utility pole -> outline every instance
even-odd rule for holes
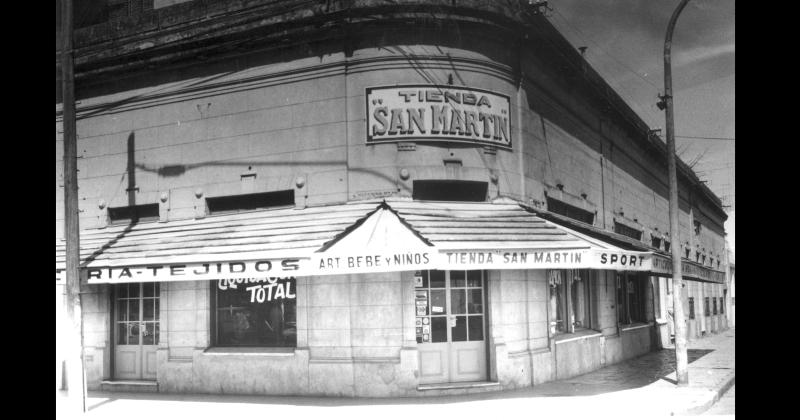
[[[77,410],[79,406],[81,412],[86,412],[86,390],[83,357],[82,316],[80,290],[80,280],[79,209],[77,175],[77,147],[73,60],[73,0],[62,0],[62,42],[61,57],[62,79],[63,139],[64,146],[63,167],[64,184],[66,255],[66,307],[70,327],[67,372],[68,379],[67,383],[70,408]]]
[[[675,338],[676,369],[677,386],[687,386],[689,381],[688,370],[687,340],[682,301],[682,272],[681,249],[679,237],[679,228],[678,213],[679,209],[676,167],[672,90],[671,59],[670,55],[673,30],[679,15],[689,0],[682,0],[673,13],[668,24],[664,47],[664,66],[665,92],[662,99],[666,104],[666,128],[669,180],[669,210],[671,249],[672,253],[673,315]]]

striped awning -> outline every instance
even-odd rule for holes
[[[429,269],[506,269],[593,268],[643,270],[647,253],[627,250],[544,219],[516,203],[426,202],[400,200],[371,201],[301,209],[276,209],[206,217],[202,219],[164,222],[152,222],[87,230],[81,233],[81,266],[89,283],[198,280],[359,273]],[[62,277],[65,257],[64,241],[58,240],[56,246],[57,281]]]

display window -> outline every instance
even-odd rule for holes
[[[591,281],[591,270],[548,270],[548,278],[550,297],[551,334],[572,333],[579,330],[592,328]]]
[[[212,281],[214,314],[213,327],[214,345],[219,346],[266,347],[296,347],[297,340],[296,313],[296,279],[292,278],[238,279]]]
[[[645,310],[645,298],[646,300],[645,288],[647,280],[646,276],[640,274],[624,273],[617,273],[617,300],[618,320],[620,324],[630,324],[647,322]]]

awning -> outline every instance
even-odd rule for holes
[[[292,276],[307,264],[311,254],[376,207],[375,203],[326,206],[303,209],[277,209],[206,217],[202,219],[143,223],[126,226],[112,226],[82,231],[80,237],[81,253],[81,266],[89,283],[100,283],[197,280],[239,277]],[[65,241],[58,240],[56,246],[56,281],[62,281],[65,264]]]
[[[566,269],[589,268],[646,271],[652,270],[652,253],[627,249],[542,218],[516,203],[421,202],[398,199],[382,202],[374,201],[300,209],[265,210],[162,223],[153,222],[83,231],[81,235],[81,266],[88,283],[112,283],[280,277],[436,269],[449,270],[484,269]],[[65,242],[57,241],[56,254],[57,281],[63,277]]]
[[[617,233],[604,230],[594,226],[550,212],[526,207],[527,210],[543,218],[554,222],[581,235],[598,239],[619,247],[626,251],[634,252],[644,256],[644,263],[636,267],[624,266],[613,267],[615,270],[628,271],[644,271],[656,276],[672,276],[672,260],[671,256],[656,248],[647,245],[641,242]],[[725,272],[709,268],[682,257],[682,278],[689,280],[718,283],[725,283]],[[622,259],[618,255],[617,260]]]

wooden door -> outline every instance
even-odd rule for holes
[[[114,295],[115,323],[114,340],[115,344],[114,375],[115,379],[155,379],[157,363],[156,351],[158,346],[160,325],[159,318],[160,307],[159,302],[160,288],[158,283],[130,283],[115,285]]]
[[[417,337],[420,367],[420,384],[457,382],[486,380],[486,354],[484,305],[485,299],[484,272],[479,270],[467,271],[441,271],[434,270],[418,272],[416,279]]]

